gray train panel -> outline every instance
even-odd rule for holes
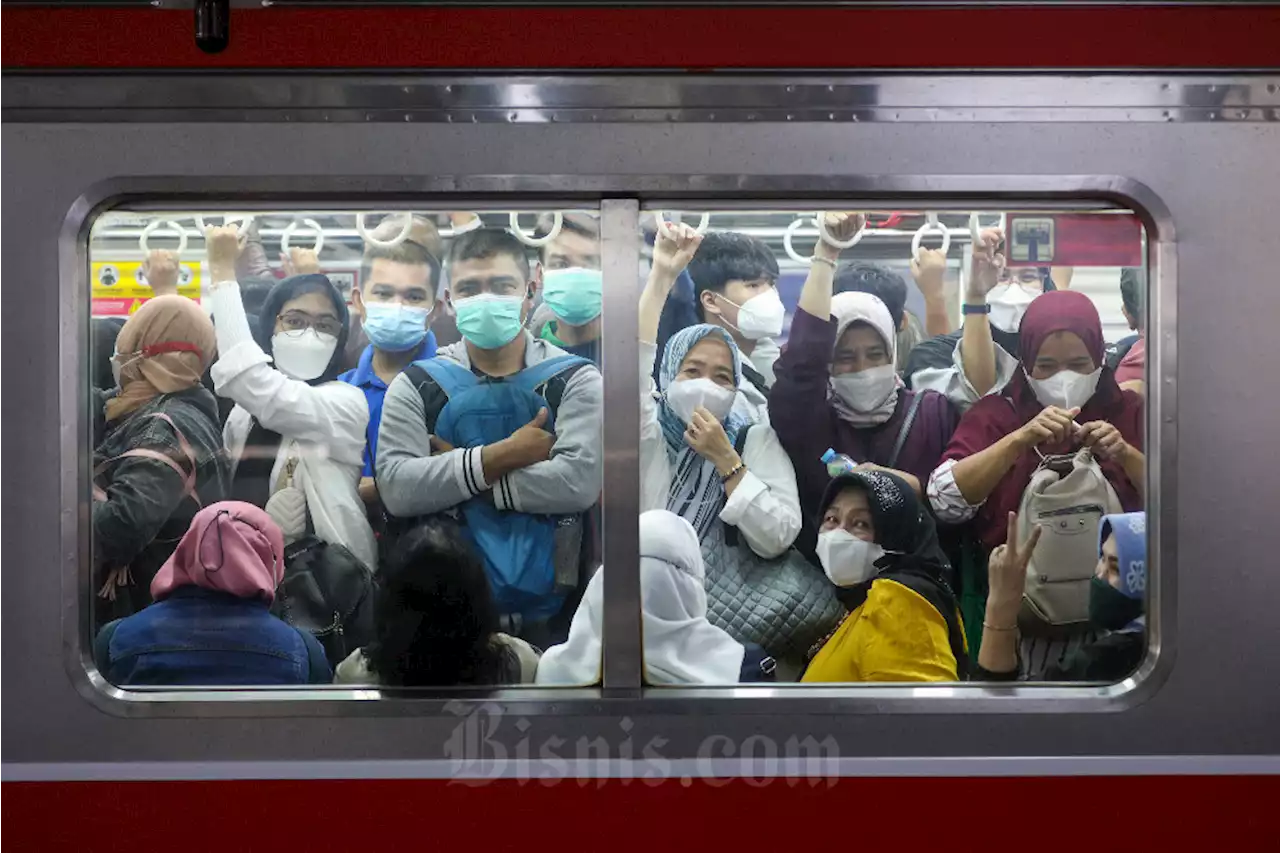
[[[720,758],[813,735],[857,773],[876,767],[862,759],[1051,756],[1266,756],[1280,745],[1272,718],[1280,699],[1273,658],[1280,587],[1276,489],[1266,468],[1280,396],[1280,376],[1260,351],[1280,318],[1273,229],[1280,190],[1280,104],[1276,78],[895,77],[891,78],[524,78],[445,81],[402,78],[9,78],[4,79],[5,335],[3,688],[5,778],[122,774],[111,762],[144,762],[132,772],[163,775],[168,762],[316,762],[314,773],[332,773],[345,762],[454,760],[545,748],[572,759],[597,736],[608,758],[642,758],[645,746],[669,761]],[[115,199],[163,205],[242,208],[253,199],[371,209],[476,203],[505,207],[603,206],[606,262],[606,445],[606,564],[623,579],[609,589],[604,688],[588,690],[514,690],[422,700],[319,691],[148,696],[122,701],[86,674],[80,615],[87,593],[86,273],[83,240],[94,209]],[[985,687],[639,689],[635,567],[635,375],[636,223],[640,206],[808,208],[905,198],[934,207],[979,199],[1099,199],[1131,204],[1143,214],[1153,249],[1148,429],[1154,573],[1153,652],[1134,680],[1110,688]],[[309,775],[308,764],[189,767],[186,774]],[[1121,772],[1160,764],[1003,764],[1011,772]],[[916,762],[902,772],[973,768],[972,764]],[[432,772],[429,764],[379,765],[387,774]],[[1245,768],[1220,760],[1181,769]]]

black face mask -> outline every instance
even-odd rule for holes
[[[1089,601],[1089,615],[1091,623],[1098,628],[1110,631],[1119,631],[1143,614],[1144,604],[1142,599],[1134,599],[1125,595],[1101,578],[1095,576],[1091,579]]]

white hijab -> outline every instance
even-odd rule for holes
[[[745,648],[706,619],[707,605],[699,539],[688,521],[666,510],[653,510],[640,515],[640,570],[644,658],[647,680],[651,684],[738,684]],[[567,641],[546,651],[538,665],[536,684],[585,686],[596,683],[600,678],[603,620],[603,568],[591,580],[571,624]]]
[[[869,293],[852,291],[837,294],[832,298],[831,313],[837,324],[836,339],[837,345],[851,324],[861,321],[869,324],[881,337],[890,354],[890,363],[896,370],[897,350],[897,331],[887,308],[879,298]],[[894,413],[903,384],[899,377],[894,391],[885,401],[871,411],[857,411],[844,402],[833,390],[829,391],[829,401],[842,420],[856,427],[869,427],[887,422]]]

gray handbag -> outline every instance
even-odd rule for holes
[[[846,611],[836,596],[836,589],[821,569],[811,564],[793,546],[778,558],[766,559],[754,553],[735,527],[722,523],[713,524],[700,545],[704,562],[709,621],[727,632],[737,641],[755,643],[775,658],[804,662],[810,647],[831,631]],[[735,443],[739,457],[744,451],[749,427],[741,430]]]

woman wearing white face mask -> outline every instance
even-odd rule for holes
[[[224,428],[224,440],[233,465],[232,498],[265,508],[280,526],[288,543],[311,531],[321,540],[345,546],[370,569],[376,569],[376,544],[358,490],[369,415],[364,393],[357,387],[337,381],[350,322],[346,304],[327,277],[317,274],[293,276],[275,285],[263,304],[256,336],[250,328],[235,277],[235,261],[239,251],[237,228],[215,227],[206,232],[212,303],[219,358],[210,371],[218,394],[236,402]]]
[[[801,681],[823,683],[872,682],[934,682],[964,680],[968,671],[968,653],[956,598],[950,585],[951,569],[939,545],[933,521],[903,479],[884,471],[859,471],[831,480],[821,502],[818,554],[830,580],[847,591],[851,611],[829,636],[816,645]]]
[[[777,379],[770,395],[770,421],[794,464],[805,519],[813,519],[829,478],[822,457],[829,448],[865,465],[893,470],[918,494],[945,449],[959,416],[944,396],[931,391],[907,391],[896,373],[896,330],[887,308],[879,298],[866,292],[845,292],[832,297],[837,251],[820,243],[803,288],[785,352],[776,364]],[[855,233],[862,219],[856,214],[826,214],[827,229],[840,240]],[[797,547],[811,554],[815,532],[808,526]]]
[[[1112,369],[1103,366],[1104,350],[1101,320],[1090,298],[1072,291],[1051,291],[1032,302],[1021,322],[1019,369],[1001,396],[986,396],[965,413],[940,464],[930,477],[927,494],[939,520],[958,524],[974,518],[977,535],[988,552],[1005,542],[1008,512],[1017,510],[1024,491],[1044,455],[1065,453],[1091,446],[1102,470],[1126,512],[1142,510],[1145,467],[1143,448],[1144,398],[1117,385]]]
[[[666,343],[656,391],[652,379],[659,315],[672,286],[699,246],[702,237],[686,225],[673,226],[675,238],[660,232],[655,245],[653,266],[640,303],[641,451],[641,510],[666,509],[687,519],[704,542],[715,524],[723,523],[737,528],[754,553],[767,559],[781,555],[793,544],[802,524],[793,466],[772,429],[765,425],[749,426],[744,418],[732,411],[742,375],[742,358],[731,336],[718,326],[702,325],[682,329]]]

